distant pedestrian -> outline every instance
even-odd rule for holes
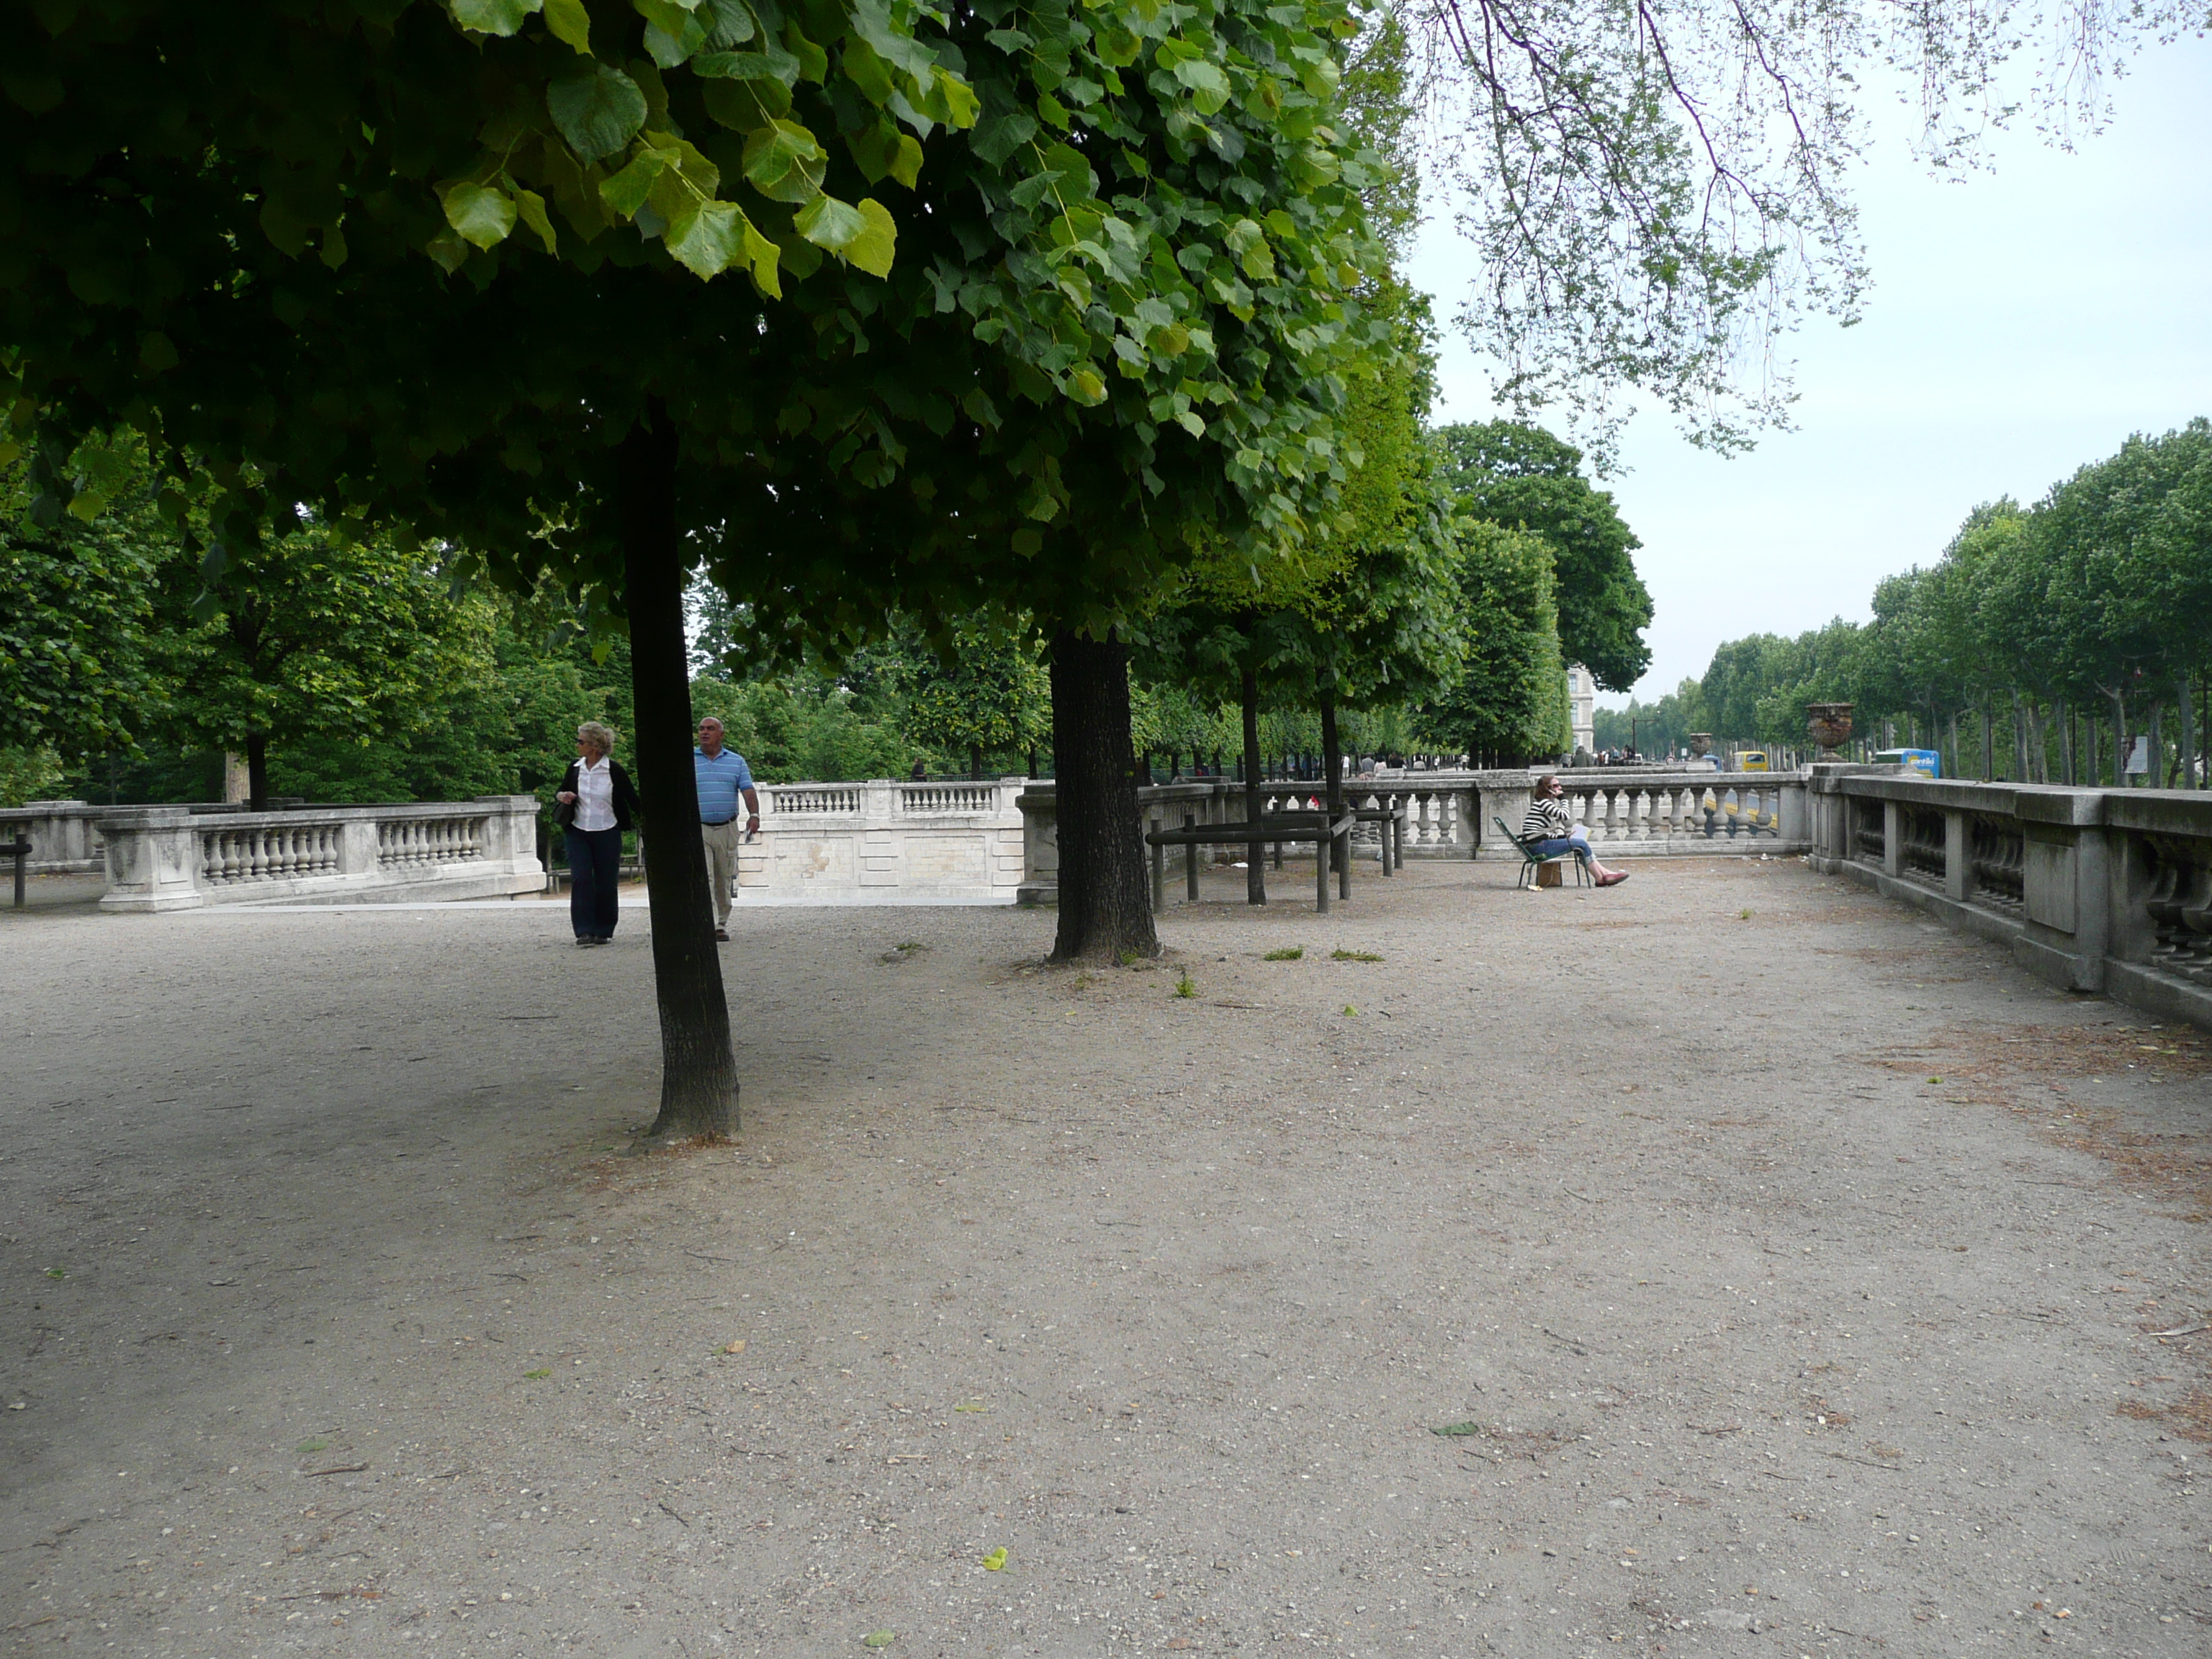
[[[623,832],[632,829],[640,802],[627,773],[610,758],[616,735],[599,722],[586,722],[577,731],[577,758],[570,763],[556,795],[556,819],[566,830],[566,848],[571,872],[571,921],[579,947],[602,945],[611,939],[618,919],[618,884]]]
[[[741,795],[747,812],[744,832],[749,836],[759,829],[759,805],[753,780],[744,757],[724,746],[724,726],[711,714],[700,722],[698,746],[695,749],[696,786],[714,907],[715,939],[726,942],[738,840],[738,806]]]

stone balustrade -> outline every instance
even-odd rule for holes
[[[1024,884],[1024,815],[1015,804],[1027,781],[1012,777],[966,782],[877,781],[762,785],[760,833],[738,847],[736,902],[739,905],[1013,904]]]
[[[2020,962],[2049,982],[2073,991],[2101,992],[2154,1012],[2212,1027],[2212,794],[2190,791],[2109,790],[1938,781],[1887,769],[1814,765],[1810,785],[1816,868],[1850,877],[1936,915],[1954,927],[2008,945]]]
[[[1717,773],[1711,769],[1577,769],[1558,773],[1568,790],[1565,805],[1605,858],[1678,855],[1802,854],[1811,847],[1805,775],[1801,773]],[[1407,815],[1406,855],[1408,859],[1494,857],[1519,862],[1519,855],[1496,821],[1518,833],[1528,807],[1537,769],[1443,770],[1345,781],[1346,805],[1361,810],[1402,803]],[[1141,787],[1137,793],[1144,830],[1180,829],[1186,815],[1200,824],[1243,820],[1244,786],[1231,779],[1209,778]],[[1031,783],[1018,799],[1024,826],[1024,902],[1044,902],[1057,890],[1056,794],[1047,779]],[[1260,786],[1265,811],[1297,810],[1320,799],[1325,787],[1314,781],[1269,781]],[[1363,823],[1354,836],[1354,856],[1378,857],[1382,825]],[[1224,847],[1212,855],[1218,860],[1241,858],[1242,849]]]
[[[114,810],[75,799],[29,802],[16,808],[0,808],[0,842],[27,839],[33,848],[27,860],[27,872],[35,875],[99,873],[105,866],[104,848],[97,822]]]
[[[101,809],[94,824],[103,842],[107,887],[100,908],[118,912],[162,912],[213,906],[349,902],[393,902],[507,897],[544,890],[545,872],[536,854],[537,799],[532,795],[498,795],[465,802],[306,808],[268,812],[178,806]]]

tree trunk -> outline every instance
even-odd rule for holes
[[[970,744],[970,781],[980,781],[982,775],[982,757],[980,744]]]
[[[659,1110],[648,1133],[656,1137],[727,1133],[736,1127],[738,1090],[726,994],[713,933],[713,908],[699,818],[694,769],[688,648],[684,631],[685,568],[674,510],[678,435],[657,398],[622,441],[617,459],[617,506],[623,548],[635,719],[632,752],[650,851],[646,867],[663,1062]]]
[[[1981,712],[1982,775],[1984,781],[1997,781],[1994,747],[1993,695],[1984,694]]]
[[[2147,769],[2144,775],[2146,787],[2157,789],[2164,786],[2166,772],[2163,748],[2162,701],[2154,696],[2149,717]]]
[[[2180,726],[2179,749],[2181,788],[2189,789],[2196,787],[2195,773],[2196,733],[2191,677],[2185,670],[2177,674],[2177,707]]]
[[[1148,957],[1158,955],[1136,790],[1130,721],[1127,647],[1119,641],[1098,641],[1061,630],[1053,639],[1050,665],[1059,858],[1058,926],[1052,961],[1100,960],[1114,963],[1132,954]]]
[[[2112,690],[2106,693],[2112,704],[2112,726],[2114,740],[2113,787],[2126,788],[2128,753],[2124,688]]]
[[[1257,689],[1255,671],[1248,665],[1243,672],[1240,687],[1244,754],[1245,815],[1247,823],[1256,828],[1261,818],[1257,726]],[[1248,903],[1263,906],[1267,902],[1263,863],[1264,848],[1257,842],[1248,844],[1247,874]]]
[[[2077,779],[2075,722],[2071,705],[2060,699],[2053,705],[2053,720],[2057,726],[2063,782],[2067,787],[2075,787]]]
[[[249,732],[246,741],[248,784],[247,809],[257,813],[268,811],[268,733],[258,732]]]
[[[1332,818],[1340,813],[1343,803],[1342,756],[1335,703],[1333,693],[1324,692],[1321,696],[1320,714],[1327,809]]]

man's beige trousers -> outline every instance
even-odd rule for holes
[[[732,890],[736,871],[736,851],[743,833],[744,820],[738,817],[722,824],[701,824],[717,927],[726,927],[732,908]]]

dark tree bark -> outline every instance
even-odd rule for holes
[[[1243,775],[1246,823],[1256,828],[1261,822],[1260,757],[1257,729],[1257,672],[1248,665],[1242,672],[1241,690],[1243,746]],[[1267,902],[1263,865],[1265,848],[1256,842],[1248,847],[1247,872],[1248,903],[1264,905]]]
[[[246,740],[248,767],[248,810],[257,812],[268,811],[268,733],[250,731]]]
[[[1342,755],[1334,693],[1323,692],[1320,701],[1320,718],[1324,754],[1323,757],[1327,807],[1333,819],[1343,808]]]
[[[713,911],[699,818],[693,763],[689,665],[683,606],[685,572],[675,513],[676,431],[656,400],[622,442],[617,461],[617,502],[624,553],[636,723],[632,750],[650,854],[646,865],[664,1066],[659,1110],[649,1133],[655,1137],[727,1133],[736,1127],[738,1090],[725,991],[713,933]]]
[[[1116,963],[1131,953],[1147,957],[1158,955],[1139,813],[1129,708],[1127,646],[1117,641],[1098,641],[1063,630],[1053,637],[1050,669],[1059,860],[1058,927],[1053,961],[1099,960]]]

